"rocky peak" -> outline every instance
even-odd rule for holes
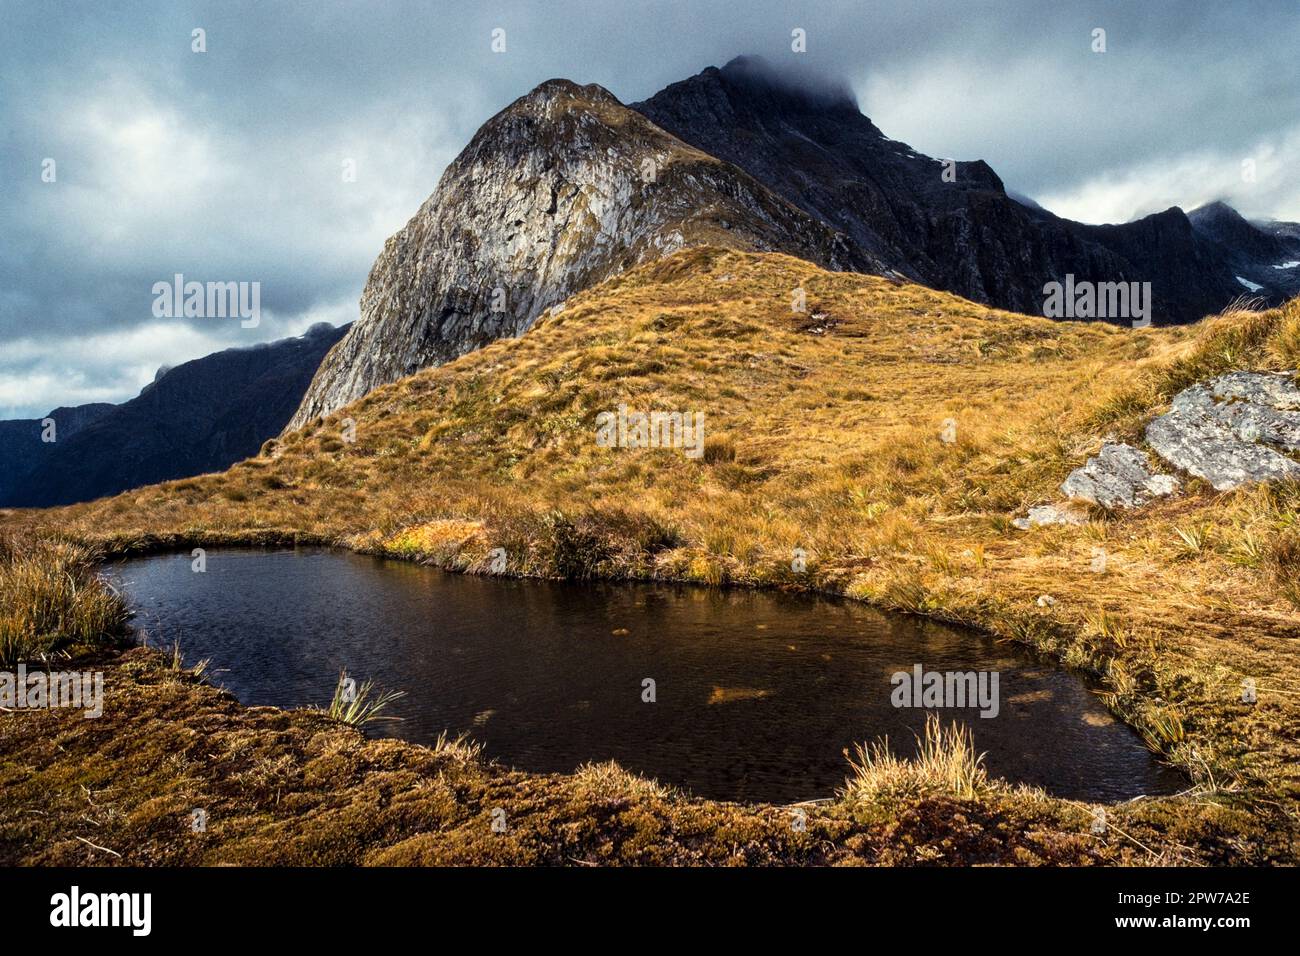
[[[1282,241],[1251,223],[1236,210],[1222,201],[1215,201],[1193,210],[1188,216],[1191,226],[1207,237],[1234,250],[1246,252],[1254,258],[1276,260],[1287,254],[1289,247]]]
[[[1257,295],[1274,304],[1300,293],[1300,228],[1292,223],[1258,223],[1248,220],[1227,203],[1216,201],[1194,209],[1188,216],[1191,227],[1202,241],[1214,250],[1216,258],[1227,262],[1239,286],[1237,293]]]
[[[788,203],[737,168],[675,138],[597,86],[550,79],[487,121],[444,173],[437,188],[407,225],[389,240],[373,267],[361,299],[361,317],[349,335],[328,354],[289,427],[294,428],[421,368],[444,363],[501,337],[522,335],[545,312],[575,292],[640,263],[690,245],[711,244],[758,251],[785,251],[832,269],[882,270],[882,262],[847,243],[834,229]]]
[[[682,85],[697,84],[723,89],[735,107],[752,109],[766,116],[818,112],[861,116],[857,98],[846,78],[823,75],[799,65],[780,67],[768,59],[753,54],[735,57],[721,68],[710,67],[697,76],[684,81]]]
[[[599,84],[580,84],[564,78],[553,78],[539,84],[528,93],[516,100],[508,109],[514,111],[524,110],[543,111],[564,104],[576,103],[589,105],[604,104],[617,106],[621,105],[615,96]]]
[[[743,168],[792,203],[849,237],[854,243],[914,280],[986,303],[1031,314],[1042,314],[1044,284],[1073,275],[1078,282],[1152,281],[1157,321],[1189,321],[1221,308],[1240,291],[1228,267],[1193,234],[1180,210],[1139,227],[1087,227],[1026,206],[1007,195],[1001,180],[984,161],[946,162],[927,156],[888,138],[859,110],[851,94],[825,94],[837,86],[816,80],[801,96],[789,87],[804,80],[794,73],[754,68],[749,58],[672,85],[633,107],[684,141]],[[1142,240],[1178,235],[1155,263]]]

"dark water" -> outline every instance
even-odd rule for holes
[[[179,640],[187,663],[210,658],[215,680],[250,705],[326,705],[340,671],[407,694],[387,711],[406,718],[376,731],[428,744],[442,731],[467,732],[493,756],[522,770],[565,773],[588,761],[608,761],[711,798],[783,802],[830,796],[845,780],[845,747],[887,734],[895,748],[910,753],[927,711],[892,706],[890,675],[920,662],[928,671],[998,670],[1001,713],[982,719],[976,709],[947,708],[941,716],[967,722],[992,774],[1042,786],[1061,796],[1106,801],[1178,789],[1182,778],[1156,762],[1133,732],[1113,719],[1083,682],[986,637],[907,617],[885,615],[854,603],[767,593],[661,586],[545,583],[465,576],[340,551],[208,551],[206,573],[193,573],[187,554],[126,561],[113,570],[137,611],[136,623],[156,647]],[[642,702],[644,678],[655,680],[656,702]]]

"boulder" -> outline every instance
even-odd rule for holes
[[[1300,389],[1295,386],[1293,373],[1268,373],[1237,371],[1188,388],[1176,395],[1170,411],[1152,421],[1146,428],[1146,441],[1167,462],[1211,483],[1216,490],[1227,491],[1248,483],[1300,477],[1300,464],[1282,452],[1300,450]]]
[[[1171,495],[1179,489],[1179,483],[1173,476],[1157,473],[1151,468],[1147,455],[1138,448],[1123,443],[1106,443],[1097,456],[1088,459],[1084,465],[1074,470],[1061,485],[1061,490],[1069,499],[1086,501],[1108,509],[1138,507],[1156,497]]]

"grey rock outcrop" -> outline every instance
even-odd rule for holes
[[[1088,459],[1085,465],[1074,470],[1061,485],[1061,491],[1073,500],[1082,500],[1107,508],[1132,508],[1141,506],[1154,498],[1173,494],[1178,490],[1179,482],[1172,476],[1153,471],[1147,456],[1143,451],[1130,445],[1119,443],[1108,443],[1103,445],[1098,455]]]
[[[1127,444],[1106,442],[1096,456],[1090,457],[1083,466],[1073,470],[1059,488],[1069,499],[1064,503],[1040,505],[1030,508],[1026,516],[1013,519],[1013,526],[1023,531],[1042,526],[1083,524],[1088,518],[1083,502],[1093,504],[1109,509],[1139,507],[1155,498],[1175,494],[1181,486],[1175,477],[1157,472],[1152,468],[1147,455],[1139,449]]]
[[[1171,410],[1148,424],[1145,437],[1152,448],[1169,463],[1211,483],[1216,490],[1230,490],[1249,483],[1300,477],[1300,464],[1282,452],[1300,451],[1300,389],[1295,386],[1293,373],[1268,373],[1237,371],[1187,388],[1174,397]]]

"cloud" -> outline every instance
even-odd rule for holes
[[[297,5],[244,0],[128,0],[105,5],[55,1],[0,6],[0,222],[0,413],[33,414],[87,398],[128,399],[160,364],[175,364],[208,350],[248,343],[249,330],[184,321],[159,329],[150,312],[152,284],[180,272],[195,280],[260,281],[265,319],[255,333],[265,341],[291,334],[316,313],[350,321],[374,256],[433,190],[442,171],[488,117],[546,78],[602,83],[627,103],[647,97],[666,84],[748,52],[791,64],[790,30],[806,30],[808,70],[848,78],[864,110],[885,133],[932,155],[987,159],[1009,185],[1061,212],[1091,221],[1126,218],[1150,207],[1228,197],[1250,214],[1300,218],[1296,194],[1282,170],[1295,168],[1300,88],[1294,81],[1294,50],[1300,47],[1300,12],[1292,0],[1240,0],[1230,5],[1121,4],[1098,0],[1052,6],[1037,0],[916,0],[892,5],[833,0],[793,6],[784,0],[657,0],[615,5],[588,0],[441,5],[405,0],[382,4],[326,3],[307,17]],[[1250,190],[1231,180],[1246,154],[1259,156],[1259,178]],[[489,42],[494,28],[507,30],[507,53],[494,55]],[[1107,53],[1090,52],[1091,30],[1107,29]],[[191,52],[191,30],[206,29],[207,53]],[[41,182],[42,159],[56,159],[58,182]],[[342,178],[344,160],[355,160],[356,182]]]
[[[1300,218],[1300,194],[1283,169],[1295,169],[1300,132],[1300,84],[1279,82],[1287,72],[1285,47],[1300,45],[1300,12],[1248,16],[1242,9],[1187,12],[1198,26],[1168,16],[1135,20],[1136,11],[1099,12],[1054,12],[1010,50],[975,40],[955,48],[945,44],[911,61],[872,71],[859,85],[862,108],[885,133],[933,156],[987,160],[1009,187],[1032,197],[1056,213],[1089,222],[1115,222],[1178,204],[1189,209],[1214,197],[1239,200],[1249,215]],[[1092,52],[1090,23],[1108,25],[1106,53]],[[1260,173],[1258,182],[1243,189],[1241,160],[1255,157]]]
[[[1145,163],[1087,179],[1082,182],[1038,197],[1039,202],[1057,214],[1090,222],[1122,222],[1178,205],[1187,210],[1217,200],[1226,201],[1248,218],[1300,221],[1300,182],[1293,171],[1300,169],[1300,126],[1276,140],[1266,140],[1232,155],[1217,151],[1201,151]]]

